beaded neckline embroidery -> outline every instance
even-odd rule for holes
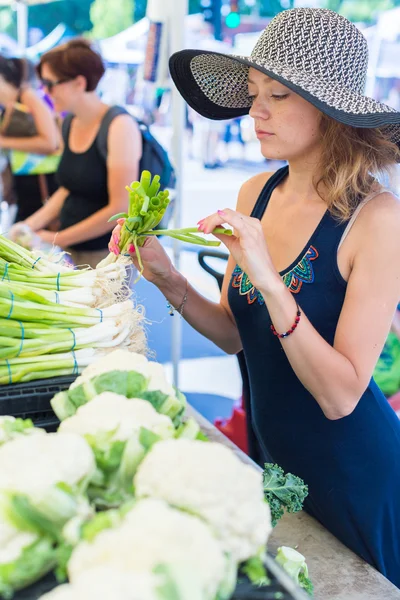
[[[314,279],[314,271],[312,263],[318,256],[318,252],[314,246],[310,246],[307,251],[298,263],[289,271],[282,276],[284,283],[293,294],[298,294],[302,287],[303,283],[313,283]],[[232,281],[232,287],[238,289],[240,295],[246,295],[248,303],[253,304],[256,300],[260,305],[264,304],[264,299],[259,291],[253,286],[246,273],[243,272],[239,266],[236,266],[233,272]]]

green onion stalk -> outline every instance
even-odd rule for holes
[[[174,229],[154,230],[161,221],[168,207],[170,200],[168,190],[160,190],[160,178],[157,174],[152,178],[150,171],[143,171],[139,181],[132,182],[126,189],[129,195],[129,207],[127,213],[119,213],[111,217],[110,221],[125,219],[120,235],[119,244],[120,256],[128,255],[132,245],[135,250],[139,266],[139,279],[144,269],[139,248],[142,247],[147,237],[154,235],[164,235],[188,243],[206,246],[220,246],[220,241],[206,240],[200,236],[197,227]],[[98,264],[97,269],[117,261],[118,257],[111,252],[105,259]],[[233,234],[230,229],[217,228],[211,233],[229,235]]]

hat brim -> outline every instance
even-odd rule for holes
[[[286,86],[312,104],[322,112],[340,122],[354,127],[367,128],[385,128],[388,137],[400,147],[400,112],[382,103],[330,82],[318,80],[304,73],[276,64],[258,64],[249,57],[245,57],[202,50],[183,50],[172,55],[169,62],[171,76],[179,92],[191,107],[202,116],[215,120],[231,119],[248,114],[251,104],[247,89],[248,69],[254,68]]]

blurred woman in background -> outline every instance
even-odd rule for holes
[[[75,264],[88,264],[94,267],[108,252],[109,233],[114,225],[107,220],[114,214],[126,210],[127,200],[125,185],[138,178],[139,164],[142,152],[142,142],[140,130],[133,118],[122,109],[104,104],[95,91],[105,69],[100,55],[92,49],[89,43],[82,39],[75,39],[48,52],[42,56],[37,71],[44,87],[53,101],[55,110],[60,113],[69,113],[63,124],[64,148],[57,174],[60,187],[43,207],[24,222],[45,242],[56,244],[69,252]],[[57,217],[61,223],[56,236],[45,228]],[[99,138],[106,140],[106,159],[101,152]]]
[[[28,76],[29,66],[26,60],[17,58],[6,58],[0,55],[0,104],[3,108],[3,117],[0,129],[0,149],[8,154],[9,163],[13,176],[13,185],[18,206],[17,219],[24,220],[40,208],[44,202],[58,187],[55,176],[59,158],[55,153],[61,142],[54,117],[49,107],[34,88]]]

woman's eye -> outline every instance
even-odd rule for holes
[[[250,94],[248,96],[251,103],[253,103],[255,99],[255,96]]]
[[[285,94],[272,94],[271,97],[277,100],[282,100],[288,97],[290,95],[287,93]]]

